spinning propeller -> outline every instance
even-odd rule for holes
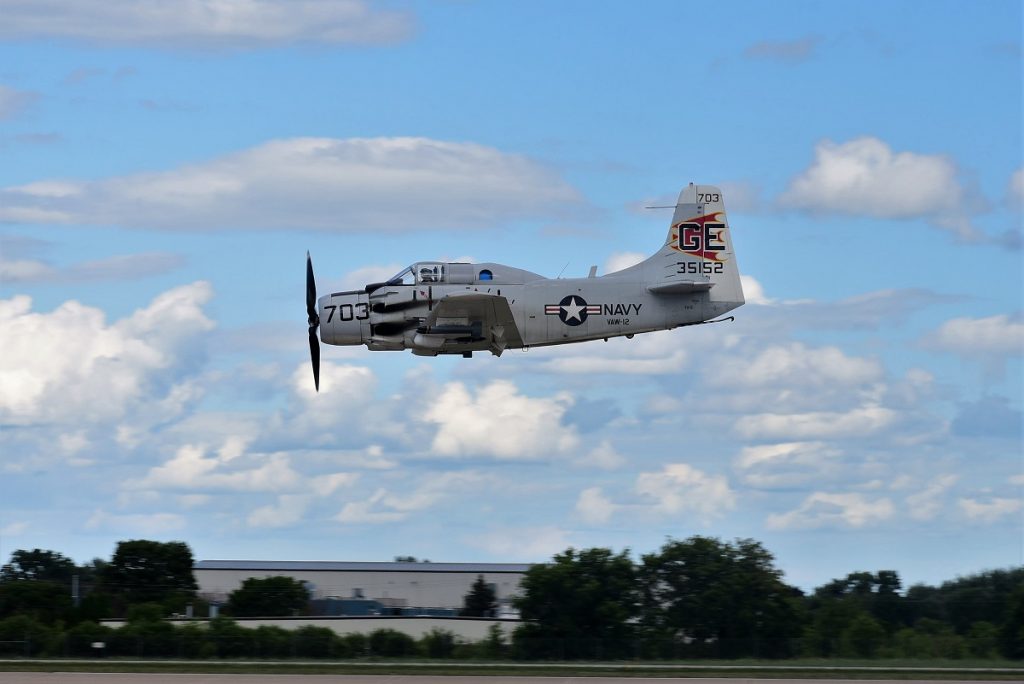
[[[320,354],[320,347],[317,332],[320,322],[317,310],[317,301],[316,288],[310,254],[307,250],[306,279],[306,304],[308,320],[308,331],[310,351],[315,387],[318,392],[319,386]]]

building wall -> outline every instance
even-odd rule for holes
[[[311,584],[312,598],[323,598],[331,596],[350,597],[359,589],[364,598],[405,600],[405,605],[417,607],[461,607],[464,599],[478,575],[483,575],[484,581],[494,585],[499,603],[517,594],[524,573],[510,572],[395,571],[282,570],[203,569],[198,568],[194,571],[201,596],[214,601],[225,601],[228,594],[240,587],[243,581],[251,577],[263,578],[282,575]]]

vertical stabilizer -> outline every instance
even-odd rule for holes
[[[657,292],[708,290],[708,317],[717,316],[743,304],[744,300],[737,263],[721,190],[716,186],[691,184],[680,192],[665,242],[660,251],[640,265],[651,290]]]

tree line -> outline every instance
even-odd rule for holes
[[[684,540],[668,539],[660,549],[634,560],[629,551],[603,548],[569,549],[526,571],[515,604],[523,619],[506,644],[501,632],[493,632],[485,643],[464,645],[451,633],[439,629],[418,642],[389,634],[349,639],[316,627],[288,632],[274,628],[244,629],[230,617],[310,614],[309,589],[290,577],[250,578],[228,597],[222,616],[205,625],[173,626],[162,618],[183,614],[190,603],[196,615],[207,615],[207,608],[197,592],[191,551],[185,542],[120,541],[110,561],[97,559],[80,567],[57,551],[17,550],[0,570],[0,642],[35,643],[40,652],[61,655],[100,640],[122,654],[221,656],[244,652],[249,656],[350,657],[381,654],[444,657],[508,657],[535,659],[837,658],[1024,658],[1024,567],[983,572],[931,586],[918,583],[904,590],[897,571],[853,572],[806,593],[785,583],[771,553],[755,540],[694,536]],[[463,600],[462,616],[494,616],[497,608],[493,589],[479,576]],[[116,631],[98,624],[99,619],[125,617],[129,622]],[[79,592],[73,600],[71,588],[76,576]]]

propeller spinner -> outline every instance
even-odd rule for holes
[[[319,386],[320,356],[320,346],[317,331],[320,322],[317,310],[317,301],[316,288],[311,259],[309,252],[307,250],[306,279],[306,304],[308,320],[308,331],[310,351],[315,387],[318,392]]]

